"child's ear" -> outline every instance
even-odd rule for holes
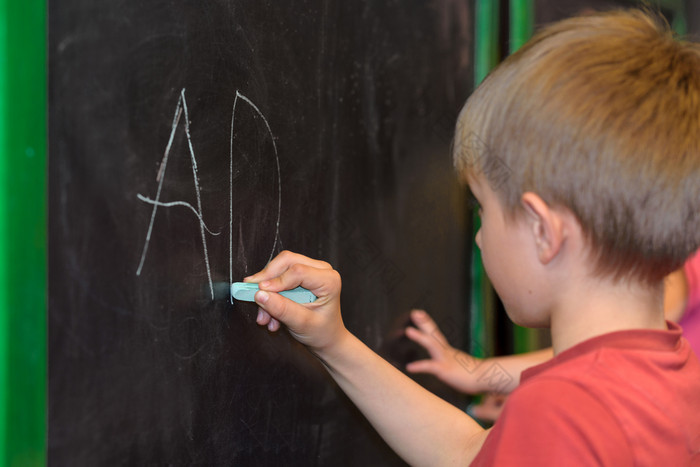
[[[532,192],[525,192],[521,198],[521,204],[525,211],[526,215],[526,221],[530,227],[537,250],[539,260],[543,264],[549,263],[559,252],[563,244],[565,236],[563,222],[560,213],[553,209],[541,198],[536,194]]]

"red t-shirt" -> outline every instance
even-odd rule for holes
[[[683,315],[679,322],[683,330],[684,335],[697,355],[700,357],[700,251],[698,251],[684,264],[684,272],[686,277],[688,289],[688,293],[686,305]]]
[[[567,350],[545,363],[527,370],[522,375],[520,385],[510,396],[501,414],[472,465],[520,466],[603,465],[617,466],[700,465],[700,363],[676,324],[668,323],[669,330],[634,330],[615,332],[590,339]]]

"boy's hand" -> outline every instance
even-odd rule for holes
[[[451,346],[433,319],[424,310],[412,310],[411,317],[417,328],[409,326],[405,329],[406,336],[423,347],[428,351],[430,358],[409,363],[405,369],[411,373],[427,373],[432,374],[453,388],[465,393],[475,394],[481,392],[482,388],[480,386],[476,369],[480,366],[481,361]]]
[[[383,438],[409,465],[453,465],[458,459],[468,463],[473,459],[486,438],[486,432],[464,412],[424,389],[370,349],[345,328],[341,319],[339,298],[341,287],[340,275],[326,263],[288,252],[282,252],[262,271],[244,280],[258,283],[261,290],[257,292],[255,298],[261,309],[258,322],[273,330],[278,329],[280,322],[286,324],[293,336],[305,345],[322,360],[330,375],[368,419]],[[319,297],[312,303],[301,305],[275,293],[302,285]]]
[[[294,338],[307,346],[313,351],[322,351],[333,345],[347,332],[342,321],[340,310],[341,277],[328,263],[287,251],[283,251],[276,257],[261,271],[244,279],[245,282],[258,282],[260,290],[254,295],[259,308],[257,324],[266,325],[270,331],[278,331],[281,322],[285,324]],[[306,304],[298,304],[276,293],[301,286],[311,291],[318,298],[314,302]]]

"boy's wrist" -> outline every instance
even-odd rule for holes
[[[351,344],[352,339],[356,339],[352,333],[343,327],[342,331],[338,333],[337,337],[327,344],[321,347],[310,348],[311,352],[321,360],[327,368],[332,369],[341,358],[346,358],[348,354],[348,349]]]

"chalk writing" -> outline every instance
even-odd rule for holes
[[[137,198],[142,201],[149,204],[156,205],[160,207],[165,207],[182,206],[187,208],[192,211],[197,217],[203,225],[205,230],[212,235],[216,236],[220,234],[220,232],[214,232],[209,229],[204,223],[203,219],[198,211],[189,203],[181,201],[169,202],[161,202],[153,200],[140,194],[137,194]]]
[[[219,236],[220,232],[214,232],[206,226],[203,215],[197,161],[190,131],[190,122],[184,87],[180,93],[172,123],[171,131],[156,178],[158,183],[155,199],[137,193],[138,200],[153,206],[142,253],[136,274],[141,275],[149,247],[157,210],[159,207],[168,208],[179,206],[187,208],[195,215],[199,222],[203,254],[207,273],[209,288],[213,300],[215,296],[207,247],[206,233]],[[180,120],[183,113],[185,118],[185,131],[191,162],[193,181],[197,203],[196,207],[184,201],[177,201],[165,202],[161,201],[161,194],[170,153]],[[272,143],[276,166],[278,195],[277,202],[277,214],[274,240],[268,261],[272,259],[279,243],[279,229],[281,214],[282,194],[280,163],[278,151],[274,136],[268,121],[256,105],[244,95],[236,91],[232,109],[230,141],[229,200],[229,282],[233,283],[233,218],[234,210],[233,187],[234,147],[235,133],[236,111],[239,100],[249,105],[262,120],[269,135]],[[242,249],[242,242],[238,247]]]
[[[275,236],[268,262],[272,261],[279,238],[279,229],[281,210],[282,196],[280,164],[276,142],[268,121],[256,105],[237,90],[233,105],[231,123],[230,154],[230,188],[229,192],[230,198],[229,208],[230,206],[229,231],[229,282],[233,284],[233,187],[234,135],[236,109],[239,98],[246,103],[261,117],[270,136],[274,151],[277,172],[278,190],[278,200]]]
[[[139,265],[136,274],[140,275],[143,267],[149,246],[157,209],[159,206],[159,200],[161,195],[162,187],[165,177],[164,178],[170,152],[177,128],[182,112],[182,97],[184,94],[184,88],[177,103],[176,109],[172,124],[171,132],[159,169],[156,179],[158,185],[152,211],[149,225]]]

